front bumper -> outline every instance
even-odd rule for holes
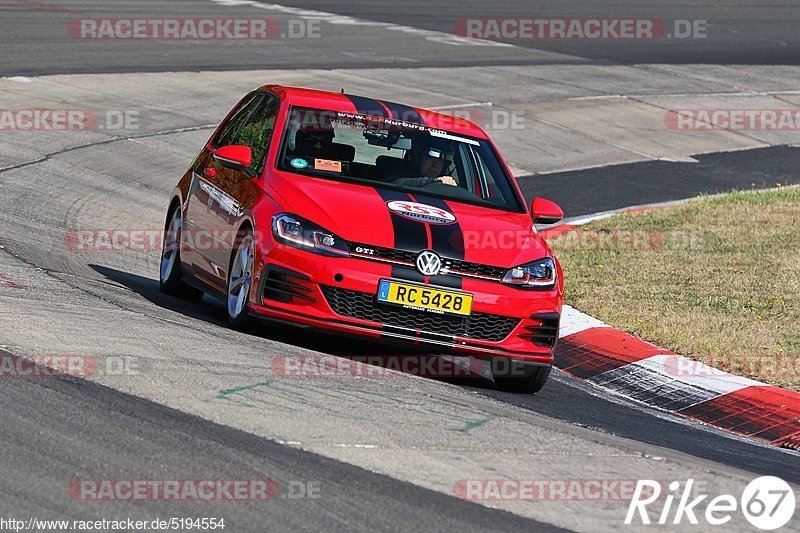
[[[378,303],[376,299],[379,280],[392,278],[391,266],[352,257],[327,257],[283,246],[277,246],[261,257],[258,264],[250,300],[251,312],[255,315],[329,331],[407,345],[415,348],[447,353],[451,352],[483,358],[502,357],[535,364],[552,364],[552,348],[557,337],[562,298],[558,288],[551,291],[525,291],[490,281],[463,279],[461,290],[474,294],[473,311],[470,317],[452,317],[404,309]]]

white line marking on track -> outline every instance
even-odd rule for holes
[[[490,102],[473,102],[475,103],[459,104],[429,107],[428,109],[436,111],[440,110],[457,109],[473,107],[492,107],[494,103]]]
[[[436,43],[456,46],[513,47],[516,45],[507,43],[462,37],[454,34],[430,30],[421,29],[408,26],[357,18],[345,15],[322,11],[297,8],[276,4],[264,3],[253,0],[209,0],[219,5],[227,7],[248,6],[295,16],[305,19],[321,20],[332,25],[380,27],[390,31],[395,31],[424,38],[425,40]]]
[[[567,98],[572,101],[581,101],[604,100],[656,98],[673,97],[737,97],[760,96],[793,95],[799,95],[800,91],[796,90],[787,90],[783,91],[754,91],[732,92],[688,93],[640,94],[631,94],[599,95],[572,97]]]

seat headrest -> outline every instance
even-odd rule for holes
[[[405,161],[400,158],[385,155],[376,157],[376,172],[379,178],[385,178],[390,173],[402,167]]]
[[[325,152],[325,156],[330,159],[334,160],[352,162],[355,157],[355,148],[354,146],[333,142]]]

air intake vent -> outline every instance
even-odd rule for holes
[[[529,325],[523,326],[523,329],[529,332],[519,334],[520,337],[530,340],[533,344],[543,347],[554,347],[558,337],[559,325],[559,315],[556,313],[548,313],[544,314],[538,314],[531,316],[532,320],[539,322],[539,325]]]
[[[291,302],[296,299],[306,302],[315,302],[319,300],[309,295],[313,292],[313,288],[309,284],[309,278],[304,275],[282,267],[271,265],[265,268],[262,279],[262,301],[271,300],[284,303]]]

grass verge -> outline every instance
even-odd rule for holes
[[[725,371],[800,391],[800,187],[787,187],[779,190],[736,192],[716,197],[707,197],[679,205],[624,214],[594,222],[549,241],[565,270],[567,302],[580,310],[643,339]]]

